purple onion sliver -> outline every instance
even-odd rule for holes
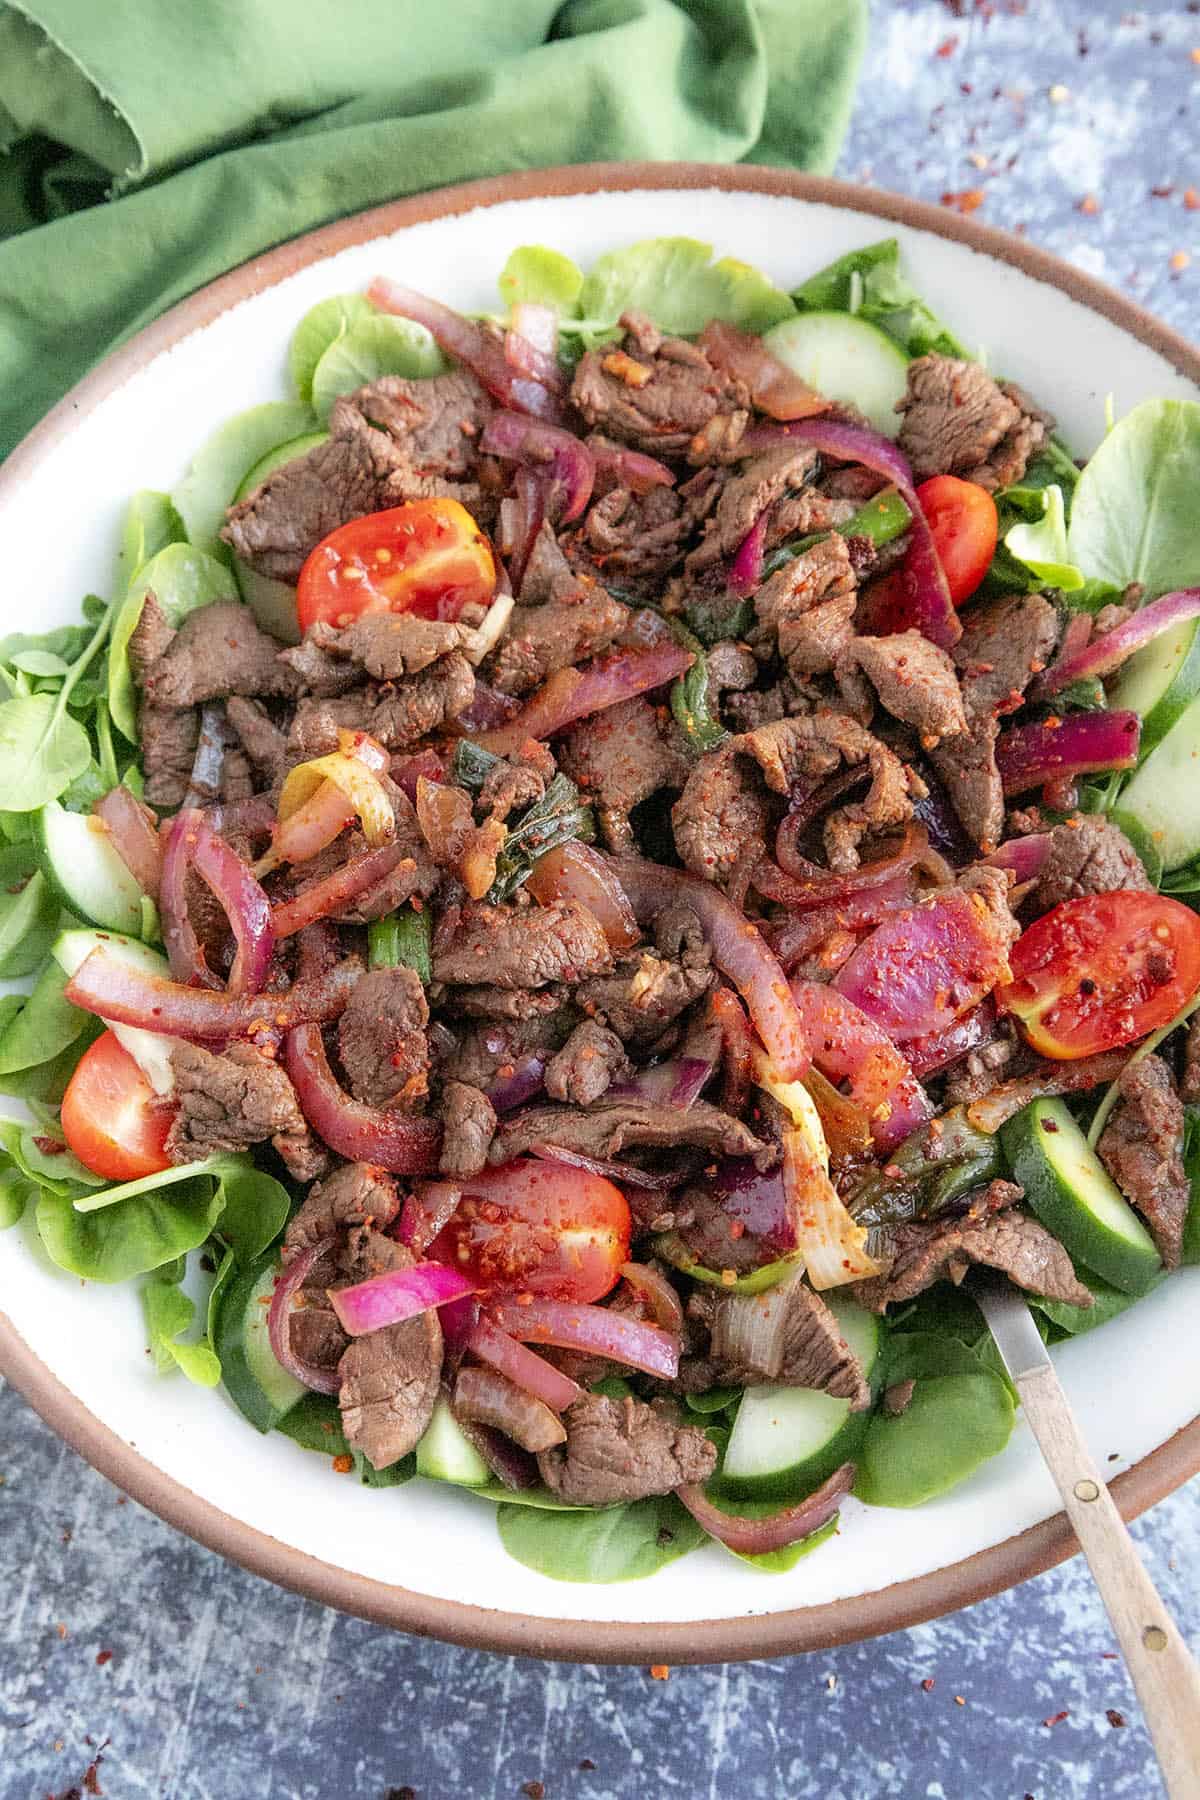
[[[476,1285],[457,1270],[441,1263],[427,1262],[404,1269],[391,1270],[349,1287],[330,1291],[330,1302],[340,1322],[349,1335],[357,1337],[402,1321],[473,1293]]]
[[[327,1368],[303,1361],[294,1352],[291,1345],[292,1302],[296,1294],[303,1288],[319,1258],[332,1248],[337,1239],[331,1234],[289,1260],[277,1279],[268,1313],[268,1336],[272,1352],[277,1362],[301,1384],[315,1392],[336,1394],[341,1386],[337,1368]]]
[[[1200,588],[1193,587],[1168,593],[1153,601],[1112,630],[1090,638],[1081,648],[1075,649],[1065,644],[1063,654],[1040,678],[1036,686],[1037,696],[1049,696],[1076,681],[1107,676],[1134,654],[1165,631],[1200,615]]]
[[[736,552],[727,574],[727,586],[731,593],[745,599],[756,590],[762,579],[765,542],[771,508],[763,508]]]

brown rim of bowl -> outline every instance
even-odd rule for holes
[[[549,1658],[614,1663],[697,1663],[767,1657],[834,1646],[905,1628],[998,1593],[1056,1565],[1078,1548],[1063,1512],[959,1562],[875,1592],[805,1608],[719,1620],[655,1623],[552,1619],[486,1609],[411,1592],[325,1563],[237,1521],[164,1474],[98,1420],[53,1374],[0,1313],[0,1368],[52,1428],[96,1468],[140,1503],[205,1546],[290,1590],[377,1623],[470,1647]],[[966,245],[1066,293],[1154,350],[1200,387],[1200,355],[1185,339],[1113,290],[1021,239],[915,200],[830,179],[753,166],[633,163],[582,165],[489,178],[391,203],[309,233],[243,265],[180,303],[105,360],[69,393],[13,452],[0,472],[0,497],[49,453],[72,426],[151,359],[231,307],[313,263],[352,245],[421,223],[515,200],[611,191],[720,189],[771,194],[824,204],[912,227]],[[1200,1469],[1199,1416],[1110,1484],[1119,1508],[1128,1520],[1160,1500]]]

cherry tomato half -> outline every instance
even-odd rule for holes
[[[156,1095],[139,1066],[110,1029],[105,1031],[87,1050],[74,1071],[65,1093],[61,1110],[62,1129],[70,1150],[93,1172],[112,1181],[132,1180],[170,1168],[171,1162],[164,1149],[174,1109]]]
[[[495,564],[486,538],[464,506],[451,498],[437,498],[412,502],[354,520],[329,534],[310,554],[301,571],[297,589],[298,622],[304,632],[318,620],[340,627],[367,611],[413,611],[430,618],[455,620],[468,602],[491,602],[495,584]]]
[[[949,475],[938,475],[917,486],[916,494],[927,521],[946,577],[952,602],[958,606],[977,590],[994,558],[998,535],[998,513],[992,495],[980,485]]]
[[[597,1301],[611,1290],[629,1253],[631,1222],[628,1204],[619,1189],[602,1176],[565,1165],[525,1158],[498,1169],[489,1169],[463,1184],[463,1198],[450,1220],[425,1253],[472,1276],[485,1294],[524,1292],[580,1304]]]
[[[1009,954],[1013,981],[995,992],[999,1007],[1012,1013],[1030,1044],[1043,1055],[1058,1060],[1072,1060],[1133,1043],[1169,1021],[1200,988],[1200,917],[1178,901],[1149,892],[1120,890],[1062,902],[1029,927]]]

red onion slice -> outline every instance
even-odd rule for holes
[[[1068,648],[1039,678],[1034,689],[1035,698],[1047,697],[1076,681],[1109,675],[1132,655],[1162,633],[1200,614],[1200,587],[1169,592],[1145,606],[1116,628],[1091,639],[1081,649]]]
[[[814,1061],[819,1071],[835,1084],[846,1082],[853,1098],[869,1116],[876,1148],[887,1152],[930,1116],[933,1109],[903,1056],[883,1029],[834,987],[796,979],[791,990],[813,1047]]]
[[[208,964],[191,921],[187,895],[187,877],[192,861],[201,814],[194,808],[183,808],[168,826],[161,870],[159,901],[163,940],[172,974],[177,981],[197,987],[220,988],[221,983]]]
[[[664,463],[642,452],[631,450],[616,444],[597,444],[594,440],[588,444],[598,473],[610,475],[621,485],[638,495],[644,494],[657,486],[674,486],[676,481],[675,473]]]
[[[311,883],[289,900],[274,907],[270,918],[276,939],[284,938],[317,921],[342,912],[388,877],[411,853],[402,842],[393,842],[349,860],[327,877]]]
[[[814,1534],[831,1520],[854,1485],[856,1464],[844,1463],[814,1494],[794,1506],[761,1518],[747,1518],[725,1512],[708,1499],[702,1487],[691,1485],[676,1489],[676,1496],[702,1527],[713,1537],[738,1554],[747,1555],[761,1554],[784,1548]]]
[[[417,1253],[423,1253],[451,1218],[462,1198],[463,1188],[459,1182],[430,1180],[415,1182],[404,1200],[396,1232],[400,1242]]]
[[[521,711],[521,701],[514,697],[501,694],[476,678],[473,700],[468,707],[451,724],[450,728],[465,735],[489,732],[504,725]]]
[[[443,1133],[435,1120],[370,1107],[346,1094],[331,1072],[318,1025],[303,1025],[288,1034],[285,1044],[286,1067],[306,1119],[326,1144],[348,1160],[372,1163],[395,1174],[427,1173],[436,1167]]]
[[[294,1353],[291,1344],[292,1301],[305,1284],[313,1268],[320,1258],[334,1246],[336,1239],[330,1234],[290,1260],[276,1280],[267,1319],[270,1346],[277,1362],[302,1385],[316,1392],[335,1395],[340,1389],[340,1378],[336,1368],[326,1368],[304,1361]]]
[[[746,1231],[781,1256],[798,1248],[798,1221],[795,1209],[790,1203],[781,1165],[765,1172],[758,1170],[751,1158],[724,1157],[718,1164],[710,1185],[729,1217],[741,1223]]]
[[[543,1402],[493,1368],[465,1367],[459,1371],[454,1388],[453,1408],[457,1417],[501,1432],[529,1453],[535,1454],[565,1441],[566,1431],[556,1414]]]
[[[606,1096],[607,1100],[632,1099],[685,1110],[696,1101],[715,1071],[715,1062],[703,1058],[681,1055],[640,1070],[629,1080],[610,1086]]]
[[[485,1316],[479,1319],[466,1339],[465,1348],[558,1413],[563,1411],[584,1395],[585,1390],[546,1360],[529,1349],[515,1337]]]
[[[125,785],[117,785],[94,804],[93,812],[107,828],[114,848],[144,892],[157,901],[162,874],[163,848],[156,817]]]
[[[653,919],[662,909],[668,897],[676,898],[694,912],[708,940],[716,966],[738,989],[746,1003],[753,1022],[783,1080],[801,1079],[811,1060],[807,1035],[780,962],[754,924],[744,917],[716,887],[701,878],[636,858],[620,857],[610,861],[639,919]]]
[[[520,375],[540,384],[550,392],[562,398],[566,391],[566,380],[557,360],[558,323],[556,311],[551,307],[529,302],[522,302],[513,307],[511,326],[505,334],[504,351],[507,362]]]
[[[474,1292],[475,1285],[457,1270],[437,1262],[422,1262],[405,1269],[388,1270],[354,1285],[330,1290],[330,1303],[345,1331],[352,1337],[361,1336],[416,1316]]]
[[[1005,796],[1023,793],[1049,780],[1092,772],[1133,768],[1137,761],[1141,730],[1140,716],[1132,711],[1075,712],[1060,719],[1051,719],[1013,727],[1001,733],[996,744],[996,759]]]
[[[659,1326],[677,1336],[682,1332],[684,1320],[683,1308],[678,1294],[660,1268],[645,1263],[629,1262],[622,1266],[620,1273],[630,1287],[649,1303]]]
[[[546,1061],[546,1055],[536,1051],[528,1051],[519,1056],[511,1065],[511,1074],[498,1074],[485,1091],[497,1113],[507,1113],[524,1104],[540,1092],[543,1086]]]
[[[939,1072],[972,1050],[991,1041],[996,1036],[998,1017],[994,1003],[990,997],[942,1031],[905,1041],[905,1055],[914,1076],[921,1080]]]
[[[973,895],[950,888],[884,919],[858,946],[834,977],[833,987],[897,1042],[946,1030],[1008,976],[1007,940],[990,912]]]
[[[203,879],[224,910],[237,946],[228,981],[229,994],[259,993],[266,979],[274,946],[270,901],[260,883],[238,853],[201,818],[195,828],[192,858],[197,874]]]
[[[472,370],[483,386],[502,403],[555,423],[561,415],[560,401],[540,383],[522,376],[507,361],[502,344],[484,332],[480,326],[437,301],[381,276],[370,284],[366,297],[378,310],[410,319],[424,326],[442,349]]]
[[[712,319],[700,333],[699,342],[713,366],[745,382],[756,409],[776,420],[790,421],[828,412],[832,404],[771,352],[761,337],[745,332],[727,322]]]
[[[619,651],[579,668],[565,668],[552,675],[508,723],[478,735],[477,743],[499,755],[506,755],[530,738],[541,740],[554,735],[579,719],[670,682],[690,668],[695,657],[679,645],[667,644],[640,651]]]
[[[415,805],[418,779],[423,776],[428,780],[443,782],[446,778],[446,763],[444,758],[429,747],[414,754],[392,758],[390,777]]]
[[[576,900],[597,918],[612,949],[618,952],[631,948],[641,937],[632,909],[610,864],[589,845],[573,840],[549,851],[535,862],[526,884],[528,891],[543,905],[558,899]]]
[[[493,1309],[493,1318],[500,1328],[521,1341],[546,1344],[596,1354],[669,1381],[678,1373],[679,1341],[667,1332],[604,1307],[536,1299],[528,1305],[504,1302]]]
[[[351,958],[319,978],[302,978],[284,993],[238,995],[184,986],[130,965],[99,947],[91,952],[67,985],[66,996],[72,1003],[112,1023],[133,1025],[155,1032],[203,1042],[258,1035],[268,1036],[313,1022],[329,1022],[341,1014],[361,974],[361,965]]]
[[[758,588],[762,579],[765,544],[771,508],[763,508],[739,547],[729,567],[726,579],[729,591],[740,598],[746,598]]]
[[[658,1191],[679,1185],[682,1178],[671,1173],[651,1173],[631,1164],[593,1157],[584,1153],[546,1142],[530,1145],[530,1154],[540,1160],[564,1164],[596,1174],[616,1183]]]
[[[1013,871],[1017,886],[1038,878],[1051,848],[1051,835],[1047,833],[1035,833],[1009,840],[996,851],[981,860],[985,865]]]
[[[536,470],[548,473],[564,492],[564,504],[560,522],[566,524],[578,519],[585,510],[594,486],[595,464],[590,448],[575,435],[559,427],[509,411],[497,411],[489,418],[479,441],[479,448],[485,454],[533,465]]]

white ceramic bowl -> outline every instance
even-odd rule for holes
[[[0,473],[0,532],[6,547],[8,626],[37,631],[75,617],[82,594],[105,586],[126,498],[139,487],[170,488],[210,431],[235,410],[284,394],[286,348],[294,324],[315,301],[387,272],[467,310],[496,305],[495,277],[515,244],[544,241],[585,263],[607,249],[658,233],[689,233],[762,267],[788,288],[845,250],[895,231],[915,283],[956,331],[1054,410],[1069,442],[1088,452],[1102,436],[1106,394],[1120,412],[1148,395],[1196,395],[1200,359],[1181,341],[1114,294],[1018,241],[896,197],[766,170],[647,166],[553,171],[474,185],[382,209],[290,244],[194,296],[99,368],[36,430]],[[679,1661],[776,1654],[884,1631],[956,1607],[1044,1568],[1074,1547],[1027,1427],[1019,1422],[1008,1450],[949,1496],[906,1513],[845,1504],[839,1538],[786,1575],[767,1577],[708,1546],[643,1582],[613,1586],[561,1585],[518,1566],[501,1549],[490,1505],[422,1480],[390,1493],[365,1490],[278,1435],[258,1437],[223,1397],[151,1371],[134,1287],[88,1286],[49,1266],[28,1223],[0,1236],[0,1366],[67,1439],[130,1493],[197,1538],[263,1574],[347,1610],[463,1643],[591,1660]],[[1186,1270],[1099,1333],[1055,1351],[1056,1362],[1098,1463],[1112,1475],[1127,1514],[1152,1503],[1200,1465],[1200,1363],[1192,1352],[1200,1270]]]

